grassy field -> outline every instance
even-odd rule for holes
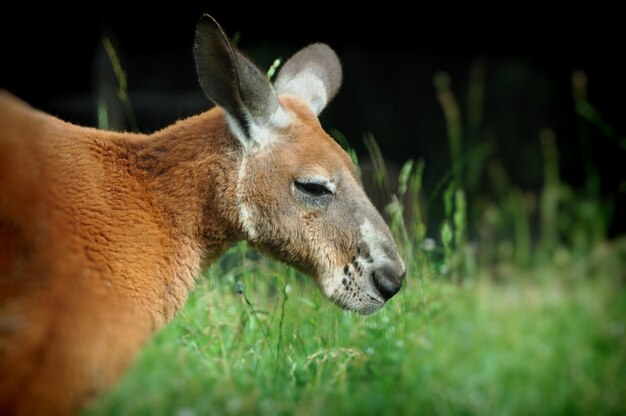
[[[404,289],[381,311],[369,317],[342,311],[328,302],[310,279],[281,264],[262,258],[242,243],[234,247],[205,273],[179,316],[148,345],[118,388],[86,410],[88,415],[217,415],[221,414],[306,415],[349,414],[369,415],[434,414],[441,415],[626,414],[626,238],[608,240],[606,236],[611,219],[611,202],[600,194],[600,180],[590,160],[585,161],[587,181],[579,190],[568,186],[559,178],[559,154],[553,131],[545,130],[537,138],[543,153],[543,188],[524,191],[508,181],[504,167],[480,136],[481,79],[474,80],[469,92],[471,106],[466,124],[445,72],[435,75],[435,89],[447,124],[451,169],[425,198],[422,189],[423,162],[404,164],[397,181],[392,181],[374,139],[365,140],[374,165],[373,182],[388,198],[386,213],[408,267]],[[580,118],[580,143],[590,147],[589,132],[595,128],[607,132],[606,123],[586,99],[584,73],[574,75],[575,106]],[[428,238],[422,214],[439,207],[444,214],[433,239]],[[334,136],[345,145],[339,132]]]
[[[626,407],[626,294],[623,286],[626,241],[600,246],[586,259],[564,259],[563,264],[520,271],[512,269],[504,280],[495,283],[491,276],[479,275],[459,286],[440,277],[427,265],[410,271],[404,290],[376,315],[365,317],[345,312],[329,304],[313,284],[286,267],[266,260],[252,261],[245,247],[239,246],[206,273],[185,309],[145,350],[119,388],[95,406],[88,414],[198,415],[203,414],[569,414],[624,414]],[[241,281],[258,317],[258,321],[234,286]]]

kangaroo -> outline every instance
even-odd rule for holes
[[[326,296],[340,307],[367,315],[376,311],[400,290],[406,270],[389,229],[364,192],[350,158],[322,128],[317,116],[339,90],[343,72],[335,52],[324,44],[313,44],[297,52],[281,69],[273,85],[259,69],[233,47],[217,22],[206,14],[198,22],[193,49],[200,86],[216,107],[149,135],[112,132],[76,126],[36,110],[6,92],[0,92],[0,414],[32,415],[74,414],[93,396],[112,388],[143,344],[183,306],[196,278],[233,243],[244,239],[257,249],[312,276]]]

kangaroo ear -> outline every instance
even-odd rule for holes
[[[318,115],[336,94],[341,84],[342,78],[342,70],[340,62],[334,51],[324,43],[315,43],[299,51],[285,63],[278,75],[274,85],[279,94],[293,95],[307,103],[312,110]]]
[[[247,149],[260,145],[265,145],[275,137],[275,130],[286,126],[290,121],[289,115],[280,107],[273,87],[263,72],[234,48],[217,22],[211,16],[204,14],[197,24],[194,46],[195,63],[200,84],[206,96],[225,110],[231,131],[244,145]]]

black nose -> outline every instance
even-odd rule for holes
[[[394,267],[384,267],[378,270],[377,270],[372,273],[372,279],[375,286],[385,301],[389,300],[392,297],[401,289],[404,278],[406,274],[405,270],[399,273]]]

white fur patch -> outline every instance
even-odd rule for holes
[[[283,85],[281,85],[279,93],[282,94],[292,95],[304,101],[316,114],[320,114],[328,102],[327,92],[323,82],[312,70],[306,70],[301,72]]]
[[[279,104],[277,109],[272,116],[269,123],[272,126],[276,128],[285,128],[291,124],[292,118],[290,114],[282,108]]]
[[[225,113],[228,125],[232,133],[243,145],[247,153],[253,153],[267,146],[276,139],[278,130],[282,129],[288,126],[292,121],[291,115],[279,105],[274,113],[266,124],[262,125],[252,118],[246,110],[245,115],[250,131],[251,138],[246,137],[245,133],[238,121],[227,113]]]
[[[385,238],[381,236],[381,232],[376,230],[368,220],[365,220],[359,227],[360,232],[362,240],[368,245],[370,250],[370,254],[375,264],[387,258],[387,256],[382,248],[385,242]]]
[[[405,270],[405,264],[398,254],[395,259],[390,258],[385,252],[383,248],[386,238],[379,232],[375,229],[369,221],[365,220],[359,227],[362,240],[368,244],[373,262],[372,266],[375,268],[382,262],[389,261],[399,261],[401,270]]]
[[[251,211],[245,201],[245,194],[243,188],[243,183],[246,173],[246,156],[244,155],[242,159],[238,174],[236,195],[237,193],[237,200],[239,211],[239,220],[243,230],[248,240],[251,240],[257,237],[257,233],[254,224]]]
[[[328,298],[332,298],[338,293],[341,288],[341,273],[338,269],[335,273],[332,273],[324,278],[320,280],[320,285],[323,292]]]

